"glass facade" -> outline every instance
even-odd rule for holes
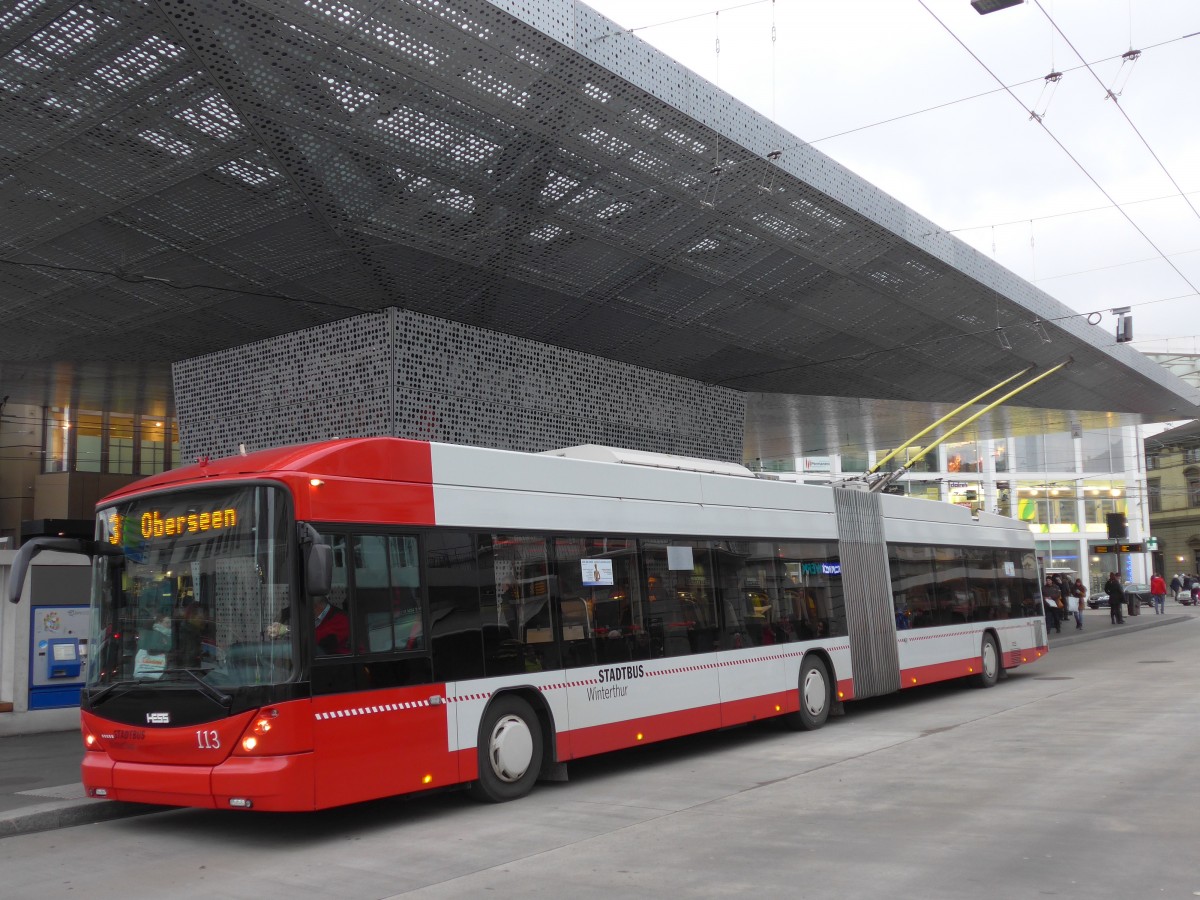
[[[978,437],[944,444],[924,456],[905,477],[889,488],[890,492],[953,503],[977,513],[986,512],[1022,520],[1034,534],[1039,564],[1044,568],[1067,569],[1097,587],[1106,572],[1120,566],[1124,580],[1147,582],[1150,562],[1148,553],[1120,554],[1121,560],[1094,551],[1096,547],[1109,544],[1106,516],[1116,512],[1128,516],[1130,543],[1140,543],[1149,533],[1149,513],[1158,496],[1139,462],[1142,439],[1136,427],[1112,427],[1075,432],[1061,432],[993,438]],[[863,473],[891,450],[878,449],[863,459],[857,448],[832,466],[832,472]],[[1200,469],[1200,465],[1187,472],[1189,505],[1200,508]],[[910,460],[921,450],[911,447],[898,456]],[[892,471],[898,464],[891,460],[881,470]]]
[[[1097,431],[1083,431],[1082,436],[1082,471],[1086,473],[1104,473],[1125,471],[1122,447],[1121,432],[1115,428]]]
[[[144,476],[159,473],[180,464],[178,429],[174,419],[161,416],[134,415],[53,407],[46,407],[43,416],[43,473],[86,472]]]
[[[945,444],[946,464],[946,471],[950,473],[965,472],[971,472],[978,473],[983,471],[983,459],[980,452],[980,444],[975,441]]]

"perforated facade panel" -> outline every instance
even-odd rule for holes
[[[744,411],[743,393],[408,311],[394,309],[349,319],[177,363],[174,371],[183,460],[235,454],[242,443],[249,449],[338,437],[385,435],[525,451],[594,443],[741,462]]]
[[[959,403],[1031,362],[1045,367],[1073,354],[1075,366],[1022,395],[1021,403],[1044,408],[1107,410],[1173,418],[1194,414],[1200,394],[1033,287],[575,0],[168,0],[23,0],[0,8],[0,204],[0,373],[65,360],[164,364],[392,306],[740,391]],[[1003,327],[1013,350],[1001,350],[995,327]]]

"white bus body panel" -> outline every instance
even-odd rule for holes
[[[723,475],[439,444],[431,444],[435,517],[438,527],[556,533],[822,540],[838,540],[832,488]],[[854,674],[848,638],[835,638],[621,663],[641,670],[638,676],[613,682],[601,678],[602,665],[549,673],[530,673],[447,684],[447,695],[456,715],[447,718],[451,750],[475,747],[481,718],[491,696],[499,690],[524,686],[535,688],[547,703],[559,734],[797,690],[802,654],[820,646],[833,660],[835,684],[851,682]],[[984,513],[977,521],[966,508],[939,502],[885,495],[880,497],[885,542],[1032,548],[1029,533],[1020,522]],[[901,672],[979,658],[984,630],[995,630],[1003,652],[1037,649],[1039,636],[1031,620],[998,620],[899,632],[897,636]]]

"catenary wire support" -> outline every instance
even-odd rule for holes
[[[722,172],[721,162],[719,152],[720,133],[714,133],[714,163],[708,173],[708,180],[700,204],[708,209],[714,207],[717,194],[717,189]],[[719,9],[714,13],[715,51],[715,70],[714,83],[719,89],[719,71],[720,49],[719,26]]]
[[[708,181],[706,185],[704,193],[700,201],[701,205],[707,208],[713,208],[717,197],[717,190],[723,169],[722,168],[719,161],[708,170]]]
[[[1131,49],[1122,55],[1122,62],[1111,87],[1106,91],[1106,99],[1116,100],[1121,95],[1131,76],[1133,69],[1141,55],[1141,50]]]
[[[1053,71],[1045,76],[1042,90],[1030,114],[1030,119],[1040,122],[1048,112],[1048,108],[1058,85],[1063,77],[1063,72]]]
[[[782,155],[782,151],[776,150],[772,150],[765,156],[772,164],[771,173],[769,183],[765,182],[757,186],[758,190],[763,193],[772,194],[775,188],[775,183],[778,171],[775,165]]]

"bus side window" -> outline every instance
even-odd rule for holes
[[[480,548],[474,534],[465,531],[435,530],[425,534],[425,559],[430,617],[428,633],[433,656],[434,677],[440,681],[452,681],[483,676],[484,672],[480,584],[483,579]],[[480,538],[489,545],[491,538]]]
[[[323,539],[333,547],[333,566],[330,592],[326,599],[331,606],[349,613],[349,579],[347,565],[347,540],[345,534],[325,534]]]
[[[592,536],[561,536],[554,538],[553,548],[557,580],[553,604],[561,623],[562,667],[570,668],[648,658],[647,636],[642,629],[642,593],[638,587],[637,542],[631,537]]]
[[[418,556],[415,536],[365,534],[353,536],[354,588],[352,611],[356,628],[354,640],[356,652],[374,653],[423,649],[424,634],[421,605]]]
[[[481,593],[485,665],[488,676],[560,668],[551,609],[551,596],[556,593],[555,578],[550,572],[545,538],[541,536],[496,534],[491,536],[494,580],[494,589],[486,583]]]
[[[391,596],[391,622],[393,630],[395,650],[419,650],[425,648],[425,640],[420,579],[420,560],[416,536],[393,536],[389,540],[389,561]]]
[[[706,541],[686,541],[655,539],[643,539],[640,543],[647,579],[644,627],[649,639],[651,657],[663,657],[712,652],[718,648],[717,621],[711,555]]]

